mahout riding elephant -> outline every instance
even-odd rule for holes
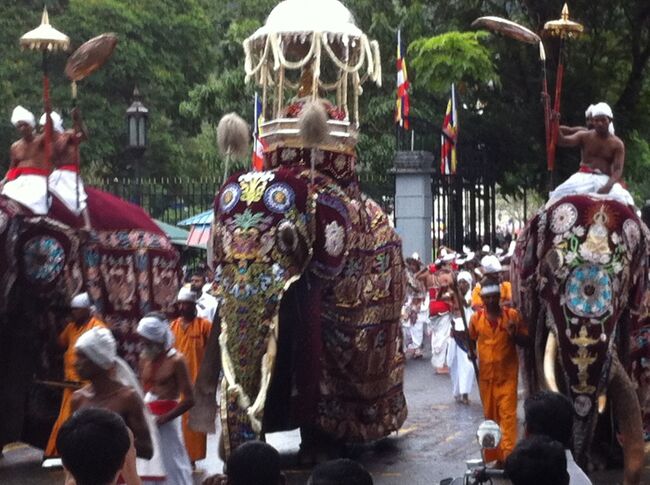
[[[402,388],[404,359],[399,321],[405,286],[401,242],[381,208],[362,193],[353,198],[331,177],[294,164],[265,171],[231,176],[217,194],[212,239],[213,264],[222,297],[220,346],[224,377],[221,386],[221,407],[222,439],[226,454],[244,441],[257,438],[265,433],[302,427],[303,440],[329,438],[338,442],[363,442],[381,438],[400,428],[408,413]]]
[[[602,196],[576,195],[562,198],[549,204],[538,212],[519,235],[512,265],[513,297],[531,327],[534,345],[526,358],[528,383],[531,391],[544,388],[564,393],[572,402],[575,410],[574,449],[576,460],[584,467],[589,465],[590,453],[599,414],[610,405],[623,451],[626,484],[638,483],[643,462],[643,437],[639,402],[627,371],[631,333],[636,331],[648,273],[648,230],[632,208]]]
[[[92,229],[86,230],[82,219],[76,216],[54,197],[48,216],[35,216],[27,209],[9,198],[0,196],[0,376],[0,447],[14,441],[22,441],[43,449],[60,407],[62,379],[62,352],[56,348],[56,337],[64,325],[69,300],[75,294],[85,290],[89,293],[99,315],[111,328],[118,339],[120,354],[133,365],[137,360],[137,344],[134,330],[139,318],[148,311],[162,309],[173,300],[179,284],[179,255],[166,236],[142,209],[101,191],[87,188],[89,210]]]

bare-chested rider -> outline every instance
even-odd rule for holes
[[[609,127],[613,117],[611,109],[606,103],[597,103],[592,110],[592,118],[593,130],[582,130],[570,135],[565,135],[560,131],[558,139],[558,145],[568,147],[580,147],[582,151],[582,157],[579,171],[558,187],[550,195],[549,205],[562,196],[590,193],[605,194],[623,203],[633,206],[634,202],[630,194],[620,183],[622,179],[625,155],[625,148],[623,142],[615,135],[610,132]]]
[[[7,196],[26,206],[36,214],[43,215],[47,213],[49,209],[47,197],[47,178],[50,172],[50,168],[47,163],[45,157],[44,135],[34,133],[35,119],[33,114],[21,106],[17,106],[13,111],[11,121],[18,131],[21,138],[12,144],[10,151],[10,164],[9,169],[2,182],[2,194]]]
[[[79,153],[79,145],[89,138],[78,107],[72,110],[73,129],[64,130],[62,119],[58,113],[52,111],[51,116],[53,128],[53,145],[52,162],[55,168],[49,177],[49,190],[54,195],[72,212],[77,215],[83,215],[85,226],[90,230],[90,219],[87,210],[87,195],[79,173],[80,164]],[[39,120],[41,127],[45,125],[46,117],[44,113]]]
[[[181,415],[189,410],[194,404],[193,390],[187,365],[184,357],[173,348],[173,337],[169,323],[162,314],[150,313],[140,320],[136,331],[142,340],[143,348],[140,358],[140,377],[146,394],[145,401],[156,418],[160,435],[163,462],[166,470],[168,483],[183,485],[192,485],[192,472],[190,460],[183,442],[181,430]]]

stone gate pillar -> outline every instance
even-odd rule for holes
[[[409,257],[413,252],[417,252],[425,264],[432,262],[432,240],[431,236],[432,210],[431,176],[433,169],[433,154],[425,151],[398,151],[395,156],[394,167],[391,172],[395,177],[395,222],[396,230],[402,239],[404,257]]]

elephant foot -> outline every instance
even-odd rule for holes
[[[300,466],[311,467],[326,461],[346,456],[346,448],[344,444],[316,430],[310,429],[308,430],[303,428],[301,431],[301,439],[300,450],[298,456],[298,462]]]

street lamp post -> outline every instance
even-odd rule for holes
[[[127,145],[127,149],[131,152],[134,165],[137,188],[136,195],[138,205],[142,206],[141,193],[141,180],[140,171],[142,159],[144,153],[148,142],[147,132],[149,111],[142,102],[140,93],[137,87],[135,87],[131,105],[126,109],[127,131],[128,140]]]

